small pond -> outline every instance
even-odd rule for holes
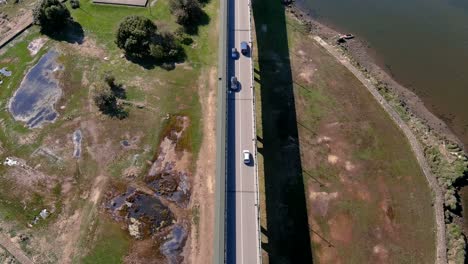
[[[62,94],[62,90],[60,89],[58,80],[56,78],[56,72],[63,69],[56,61],[58,54],[55,50],[51,50],[42,57],[37,64],[32,67],[26,75],[11,100],[10,99],[9,109],[15,120],[21,121],[26,123],[28,127],[32,128],[39,127],[45,122],[54,122],[58,115],[53,105],[58,101]]]

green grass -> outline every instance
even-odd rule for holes
[[[130,239],[129,235],[125,233],[125,231],[121,229],[120,225],[104,217],[99,220],[96,241],[90,252],[80,261],[80,263],[99,264],[108,264],[123,263],[123,257],[127,254],[130,244]]]

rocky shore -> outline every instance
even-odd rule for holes
[[[467,221],[466,212],[462,212],[459,192],[468,174],[468,160],[464,145],[452,132],[444,122],[428,110],[418,96],[395,81],[389,73],[382,69],[366,42],[357,37],[337,43],[340,33],[316,21],[299,4],[286,2],[288,12],[301,21],[305,28],[297,29],[311,36],[318,36],[327,43],[335,47],[337,52],[342,53],[335,56],[342,56],[360,72],[356,74],[365,78],[385,102],[404,124],[398,124],[402,129],[406,127],[410,135],[409,139],[414,138],[415,142],[410,142],[422,147],[412,148],[416,156],[424,159],[422,168],[431,172],[425,173],[427,178],[428,174],[435,176],[436,186],[430,186],[434,194],[434,206],[438,236],[436,249],[446,251],[447,257],[437,259],[436,263],[464,263],[466,254],[465,249],[466,240],[465,236],[467,229],[463,235],[463,221]]]

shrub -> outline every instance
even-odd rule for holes
[[[80,7],[80,5],[79,0],[70,0],[70,4],[73,9],[76,9]]]
[[[191,27],[199,23],[202,18],[204,14],[200,3],[196,0],[170,0],[170,9],[172,13],[176,18],[176,22],[181,25],[185,27]]]

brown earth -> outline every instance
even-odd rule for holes
[[[187,241],[184,253],[186,259],[186,263],[202,264],[211,263],[213,256],[213,243],[214,211],[214,185],[216,152],[215,147],[216,97],[216,68],[211,68],[208,74],[202,74],[202,76],[206,76],[199,81],[199,91],[201,100],[203,121],[203,139],[199,155],[194,181],[193,192],[190,207],[194,210],[199,210],[199,220],[192,219],[191,235]]]

